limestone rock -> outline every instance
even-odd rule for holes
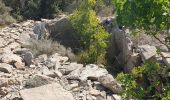
[[[61,67],[57,69],[62,72],[62,74],[68,75],[69,73],[79,68],[82,68],[84,66],[81,64],[73,63],[69,63],[71,64],[61,66]]]
[[[91,65],[86,65],[85,69],[80,73],[80,80],[85,81],[83,80],[87,80],[87,78],[97,79],[101,76],[107,75],[108,73],[106,69],[100,68],[96,65],[90,64]]]
[[[22,58],[19,56],[15,54],[11,54],[13,53],[9,54],[5,54],[1,55],[0,60],[1,58],[1,62],[6,63],[10,63],[8,64],[13,63],[17,62],[22,63]]]
[[[123,100],[121,96],[114,94],[113,95],[114,100]]]
[[[170,67],[170,52],[161,52],[162,58],[163,56],[163,61],[166,65],[166,66]]]
[[[6,73],[11,73],[12,71],[12,66],[8,64],[4,63],[0,63],[0,71]]]
[[[23,90],[20,91],[21,96],[23,99],[24,100],[74,100],[74,99],[71,93],[63,89],[59,84],[55,83],[47,85],[46,85],[39,87],[29,89]]]
[[[30,88],[42,86],[48,84],[52,83],[52,79],[50,77],[43,75],[35,75],[34,77],[28,80],[27,79],[26,86],[26,87]]]
[[[109,75],[102,76],[98,78],[98,80],[102,85],[110,90],[114,93],[120,93],[122,91],[122,87],[121,86],[112,76],[108,74]]]
[[[140,50],[140,54],[142,58],[143,61],[147,60],[151,58],[157,54],[156,50],[157,52],[157,50],[155,46],[151,46],[147,44],[145,45],[143,45],[139,46]]]

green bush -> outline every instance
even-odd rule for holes
[[[83,50],[81,54],[80,52],[78,59],[79,57],[80,62],[91,63],[96,63],[100,60],[97,59],[101,59],[102,56],[104,60],[105,51],[107,46],[107,40],[109,36],[109,35],[105,30],[100,24],[95,12],[93,9],[94,6],[96,2],[94,1],[96,0],[84,0],[81,4],[78,10],[77,9],[71,17],[70,16],[70,21],[73,26],[78,32],[80,36],[80,40]]]
[[[75,59],[74,55],[69,47],[68,49],[61,45],[57,42],[55,42],[49,39],[49,40],[44,39],[42,40],[37,40],[31,39],[28,43],[28,44],[22,46],[29,49],[30,49],[34,55],[34,56],[38,56],[43,54],[47,54],[49,56],[55,53],[58,53],[63,56],[68,56],[70,59],[71,60],[73,61]]]
[[[169,77],[168,73],[170,72],[166,71],[162,71],[167,67],[161,65],[158,63],[153,62],[149,61],[147,61],[143,66],[135,67],[132,71],[131,73],[127,73],[127,74],[122,73],[118,74],[117,78],[116,79],[120,81],[123,85],[124,86],[124,90],[121,94],[124,99],[127,100],[131,99],[140,100],[147,99],[158,100],[156,99],[169,100],[170,98],[170,84],[167,78],[168,77]]]

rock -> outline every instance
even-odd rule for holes
[[[54,68],[57,61],[56,59],[49,58],[44,62],[45,66],[47,66],[49,68]]]
[[[38,40],[43,39],[47,39],[49,35],[49,34],[46,28],[46,23],[42,23],[44,22],[40,23],[36,23],[34,27],[33,28],[34,33],[38,35]]]
[[[10,64],[13,63],[17,62],[22,63],[22,58],[19,56],[15,54],[11,54],[13,53],[9,54],[5,54],[1,55],[1,56],[0,58],[1,62]]]
[[[41,63],[47,60],[48,59],[47,54],[43,54],[41,55],[40,55],[36,58],[34,62],[37,63]]]
[[[122,90],[122,88],[120,84],[109,74],[108,75],[102,76],[98,78],[98,80],[102,85],[110,90],[114,93],[120,93]]]
[[[42,71],[43,75],[49,76],[53,74],[55,74],[49,70],[46,66],[43,66]]]
[[[30,52],[26,52],[25,54],[24,52],[23,59],[24,61],[27,66],[30,66],[32,63],[33,58],[33,54]]]
[[[63,75],[60,71],[56,70],[54,72],[57,76],[57,77],[61,79],[61,78]]]
[[[30,88],[42,86],[48,84],[52,83],[53,78],[52,80],[50,77],[42,75],[35,75],[34,77],[28,80],[27,79],[26,86],[26,87]]]
[[[12,66],[8,64],[4,63],[0,63],[0,71],[6,73],[11,73],[12,71]]]
[[[20,91],[21,96],[23,99],[24,100],[74,100],[74,99],[71,93],[63,89],[59,84],[55,83],[47,85],[46,85],[39,87],[29,89],[23,90]]]
[[[28,34],[23,34],[25,33],[22,34],[19,36],[19,40],[17,42],[23,45],[24,45],[28,44],[29,38],[30,40],[30,35]]]
[[[161,53],[163,60],[163,61],[166,65],[166,66],[170,67],[170,52],[161,52]]]
[[[8,48],[11,48],[9,49],[14,50],[21,47],[21,45],[19,43],[15,42],[14,42],[10,44],[9,43]]]
[[[67,57],[63,57],[61,56],[57,53],[53,54],[50,58],[53,58],[62,63],[64,63],[68,61],[70,59]]]
[[[141,60],[139,53],[133,53],[128,60],[126,66],[124,68],[125,73],[126,72],[130,72],[133,68],[140,65],[142,61]]]
[[[67,75],[67,79],[70,79],[79,80],[80,73],[81,73],[83,69],[83,65],[80,66],[71,72]]]
[[[5,40],[4,39],[0,37],[0,48],[5,46]]]
[[[73,63],[69,63],[71,64],[61,66],[61,67],[57,69],[61,72],[63,73],[61,74],[67,75],[71,72],[79,68],[82,68],[84,66],[81,64]]]
[[[94,96],[102,95],[101,94],[99,90],[92,89],[92,91],[91,89],[89,93]]]
[[[80,80],[85,81],[83,80],[87,80],[87,78],[90,78],[95,80],[96,78],[96,80],[101,76],[107,75],[108,73],[106,69],[100,68],[96,65],[90,64],[91,65],[86,65],[85,69],[80,73]]]
[[[71,47],[73,49],[80,47],[79,42],[79,37],[78,37],[74,34],[77,33],[70,23],[70,21],[68,19],[69,16],[65,15],[60,16],[62,17],[58,17],[50,21],[46,22],[47,24],[47,29],[49,32],[51,37],[57,41],[60,41],[61,44],[66,46],[67,47]],[[69,40],[70,41],[65,41],[65,40]]]
[[[15,62],[14,65],[18,70],[21,70],[25,69],[25,64],[21,62]]]
[[[141,55],[143,61],[147,60],[153,57],[157,54],[157,50],[155,46],[151,46],[147,44],[145,45],[143,45],[139,46],[140,51],[140,55]]]
[[[123,100],[121,96],[114,94],[113,95],[114,100]]]

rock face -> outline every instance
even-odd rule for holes
[[[71,93],[65,90],[61,87],[62,86],[56,83],[52,83],[54,84],[45,85],[43,86],[30,89],[28,89],[20,91],[21,97],[22,95],[23,100],[74,100],[74,99]]]

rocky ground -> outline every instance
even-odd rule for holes
[[[62,56],[57,52],[49,56],[46,54],[42,54],[36,57],[33,54],[28,48],[24,48],[23,45],[27,44],[30,39],[37,39],[37,32],[39,36],[41,31],[44,35],[45,29],[39,30],[39,26],[35,33],[33,28],[36,24],[41,22],[29,20],[18,24],[16,23],[10,25],[0,30],[0,100],[122,100],[122,98],[117,94],[122,91],[121,84],[116,81],[113,77],[102,65],[100,66],[93,64],[86,65],[80,64],[73,62],[67,57]],[[121,58],[124,57],[126,62],[125,66],[124,71],[129,71],[137,65],[141,65],[145,60],[151,59],[164,64],[170,67],[170,54],[166,47],[161,47],[160,43],[152,38],[145,35],[138,38],[137,43],[135,43],[136,40],[132,41],[138,46],[133,53],[132,43],[126,35],[117,34],[116,30],[111,29],[113,36],[117,36],[116,38],[114,37],[113,38],[118,40],[110,41],[114,44],[121,44],[124,46],[119,45],[118,47],[121,51],[117,58]],[[49,29],[52,28],[51,31],[56,30],[54,31],[62,30],[63,24],[65,22],[65,17],[63,22],[62,17],[61,20],[57,20],[54,24],[49,24]],[[158,55],[156,47],[160,47],[161,51]],[[67,29],[65,33],[69,32]],[[125,55],[120,57],[121,54]],[[41,24],[40,26],[45,25]]]
[[[93,64],[85,65],[79,64],[76,62],[69,62],[69,57],[64,57],[57,53],[57,52],[51,56],[47,56],[47,54],[43,54],[35,58],[32,53],[27,49],[22,47],[22,45],[27,43],[30,38],[34,38],[36,37],[33,31],[33,27],[36,22],[29,20],[18,24],[15,23],[0,30],[0,100],[121,100],[121,97],[117,95],[122,89],[120,84],[114,79],[112,75],[110,75],[106,69],[102,68],[104,66],[98,66]]]

